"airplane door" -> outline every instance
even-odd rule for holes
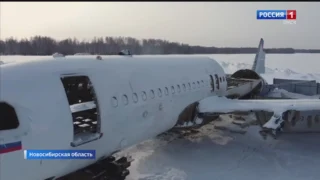
[[[76,147],[89,142],[97,140],[101,137],[101,122],[99,110],[98,101],[93,85],[89,77],[84,75],[74,75],[70,76],[64,76],[60,78],[64,87],[68,102],[70,106],[70,110],[72,115],[73,130],[74,136],[74,140],[71,144],[71,146]]]

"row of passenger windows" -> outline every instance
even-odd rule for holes
[[[181,93],[182,91],[185,92],[188,90],[195,89],[199,89],[202,87],[208,87],[210,86],[209,81],[206,81],[202,80],[196,82],[179,85],[173,86],[170,87],[170,90],[171,94]],[[169,94],[169,88],[167,87],[165,87],[163,91],[161,88],[157,88],[157,92],[153,91],[155,90],[150,90],[149,95],[144,91],[142,91],[140,95],[142,100],[145,101],[146,101],[148,97],[152,99],[154,99],[157,95],[160,99],[163,96],[168,96]],[[127,105],[129,104],[129,98],[125,93],[123,96],[122,94],[121,100],[122,104]],[[133,93],[132,97],[132,101],[136,104],[139,100],[139,96],[137,93]],[[112,97],[112,106],[117,107],[118,105],[118,101],[117,97]],[[225,81],[225,77],[221,78],[220,76],[220,82]]]
[[[96,96],[94,90],[94,88],[89,77],[82,75],[77,76],[66,76],[61,77],[61,81],[64,87],[64,88],[72,114],[72,118],[74,130],[74,141],[72,142],[72,146],[78,146],[79,138],[81,139],[83,135],[87,136],[88,133],[93,134],[100,133],[100,127],[101,121],[100,116],[98,111],[99,109]],[[226,80],[225,77],[220,77],[216,74],[210,76],[206,81],[203,80],[190,83],[180,84],[173,86],[149,90],[150,91],[143,91],[139,94],[135,93],[128,95],[124,94],[118,97],[112,97],[111,102],[114,107],[116,107],[120,104],[127,105],[131,102],[136,103],[139,101],[147,101],[147,99],[155,99],[156,97],[160,98],[166,96],[170,94],[177,94],[193,90],[198,90],[204,88],[211,88],[212,92],[219,89],[219,85],[221,82]],[[15,119],[14,114],[14,110],[11,111],[9,106],[0,103],[0,105],[5,112],[11,112],[8,114],[4,114],[4,117],[11,118],[12,120]],[[89,103],[93,101],[95,106],[90,105],[87,109],[74,109],[74,106],[81,103]],[[13,124],[8,127],[2,127],[2,129],[9,128],[14,128],[18,125]],[[15,122],[18,122],[17,118]],[[1,111],[0,114],[1,117]]]

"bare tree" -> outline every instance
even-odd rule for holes
[[[130,50],[134,54],[211,54],[221,53],[225,54],[236,53],[236,54],[243,53],[256,53],[256,48],[225,48],[211,47],[193,46],[176,42],[170,42],[166,40],[156,39],[147,39],[139,40],[132,37],[95,37],[90,41],[86,41],[84,40],[80,41],[76,38],[70,38],[58,41],[50,37],[42,36],[35,36],[28,39],[24,39],[18,40],[11,37],[4,40],[0,40],[0,54],[9,55],[51,55],[56,52],[58,52],[67,55],[72,55],[76,53],[84,53],[104,55],[113,55],[118,54],[121,50],[126,49]],[[266,49],[266,53],[295,53],[295,50],[291,48],[281,48],[277,49]],[[320,50],[308,50],[300,49],[296,52],[305,53],[320,53]]]

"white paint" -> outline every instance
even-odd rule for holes
[[[159,140],[153,140],[142,143],[130,149],[129,153],[133,156],[135,160],[130,168],[130,174],[127,180],[136,180],[140,176],[150,176],[145,179],[164,179],[168,178],[167,167],[174,167],[186,173],[187,177],[173,173],[174,177],[182,180],[191,179],[205,180],[211,177],[219,176],[224,179],[234,179],[234,177],[242,177],[244,173],[247,180],[255,180],[258,178],[262,180],[268,180],[274,178],[274,171],[280,179],[287,180],[300,180],[309,177],[309,179],[317,179],[318,175],[317,168],[320,162],[317,156],[317,147],[318,137],[314,135],[289,136],[278,144],[279,141],[263,141],[258,133],[258,129],[252,127],[246,135],[233,135],[229,137],[223,133],[219,137],[219,132],[210,130],[205,131],[202,136],[202,140],[197,143],[181,142],[181,140],[172,142],[167,147],[163,141],[159,147]],[[267,68],[267,74],[262,75],[272,84],[272,78],[279,78],[320,80],[319,74],[302,72],[317,72],[319,55],[317,54],[295,54],[291,55],[273,54],[268,54],[268,60],[266,63],[272,68]],[[222,55],[217,54],[208,56],[218,57],[222,66],[226,72],[232,72],[240,68],[246,68],[250,69],[254,55]],[[29,61],[38,57],[26,56],[1,56],[1,60],[5,62],[18,62]],[[14,161],[21,163],[22,151],[16,154],[17,158],[12,158],[10,162],[5,163],[12,167],[17,165],[12,163]],[[48,131],[50,127],[39,124],[33,124],[38,130],[37,134]],[[230,139],[227,143],[220,145],[216,144],[222,139]],[[28,166],[41,163],[38,161],[27,161]],[[250,157],[240,162],[244,155]],[[298,63],[312,64],[312,66],[302,65]],[[174,57],[177,55],[169,55],[165,57]],[[294,70],[296,73],[286,73]],[[44,57],[48,59],[52,59],[52,57]],[[133,104],[130,98],[130,105]],[[7,170],[12,172],[12,168]],[[43,161],[44,164],[49,161]],[[163,89],[163,97],[165,97]],[[108,104],[110,100],[106,100]],[[155,152],[154,148],[158,148]]]
[[[199,118],[197,118],[195,122],[197,123],[195,124],[201,124],[203,121],[203,119]]]
[[[156,136],[174,126],[181,111],[190,104],[212,95],[225,95],[227,86],[225,82],[220,83],[220,89],[212,92],[210,86],[196,86],[197,82],[210,80],[209,75],[217,74],[220,78],[225,76],[223,69],[216,61],[207,57],[125,57],[127,56],[104,58],[100,60],[89,56],[87,57],[70,57],[29,61],[20,63],[12,63],[1,65],[1,79],[0,84],[1,90],[0,101],[5,101],[14,106],[22,124],[18,129],[1,132],[1,137],[4,137],[4,143],[13,142],[11,137],[16,136],[22,141],[23,149],[95,149],[97,159],[109,155],[113,152]],[[88,76],[93,84],[98,100],[102,122],[101,126],[102,138],[76,147],[71,147],[69,143],[81,144],[85,137],[73,140],[73,126],[71,112],[94,108],[96,104],[92,102],[73,105],[70,109],[60,77],[67,74],[69,76],[73,73]],[[95,160],[83,160],[43,161],[41,165],[36,161],[24,161],[21,155],[22,150],[1,155],[0,177],[2,180],[13,179],[41,180],[54,176],[58,177],[86,166],[95,162]],[[182,91],[177,88],[192,83],[194,88]],[[12,169],[22,169],[17,173],[12,173]],[[42,173],[30,173],[37,169]],[[22,135],[27,131],[28,135]]]
[[[210,111],[232,111],[241,108],[247,110],[253,107],[273,110],[270,106],[282,101],[250,101],[228,100],[222,97],[218,97],[226,94],[226,81],[220,82],[220,89],[212,92],[210,86],[195,87],[197,81],[210,82],[209,75],[217,74],[220,78],[225,76],[223,69],[216,61],[206,57],[193,57],[148,56],[144,57],[113,57],[97,60],[93,57],[68,57],[61,59],[48,59],[19,63],[10,63],[1,66],[1,79],[0,84],[1,90],[0,101],[6,101],[15,107],[21,124],[17,130],[3,131],[0,135],[5,143],[12,142],[12,137],[16,136],[22,141],[23,149],[97,149],[97,159],[118,150],[148,139],[173,127],[180,112],[188,105],[196,101],[200,101],[200,108],[201,112]],[[76,147],[71,147],[69,142],[73,142],[72,121],[70,108],[60,79],[61,75],[71,73],[83,74],[89,76],[95,89],[101,111],[102,122],[101,131],[105,135],[98,140]],[[14,179],[41,180],[53,176],[58,177],[93,163],[96,160],[85,160],[43,161],[41,165],[38,161],[24,161],[21,155],[22,151],[17,151],[1,155],[0,180]],[[310,110],[309,101],[283,101],[285,108],[293,104],[294,108]],[[160,97],[156,96],[152,99],[153,95],[144,102],[140,95],[142,91],[151,92],[159,88],[165,93]],[[128,99],[122,100],[123,104],[118,103],[118,107],[113,107],[110,101],[113,97],[119,98],[125,95]],[[186,91],[173,94],[168,88],[187,85]],[[149,112],[145,119],[141,117],[144,112]],[[12,173],[12,169],[20,169],[19,173]],[[311,105],[318,105],[317,101],[311,101]],[[36,168],[41,173],[32,173]]]
[[[275,130],[279,127],[280,127],[280,125],[284,120],[280,117],[282,116],[274,115],[273,115],[268,122],[263,125],[264,128],[267,128]]]

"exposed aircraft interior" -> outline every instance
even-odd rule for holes
[[[94,134],[100,133],[99,120],[100,122],[99,116],[96,97],[94,89],[92,84],[90,80],[87,76],[69,76],[65,77],[61,77],[61,80],[64,86],[72,114],[73,119],[74,135],[74,141],[77,141],[78,138],[85,136],[96,135]]]

